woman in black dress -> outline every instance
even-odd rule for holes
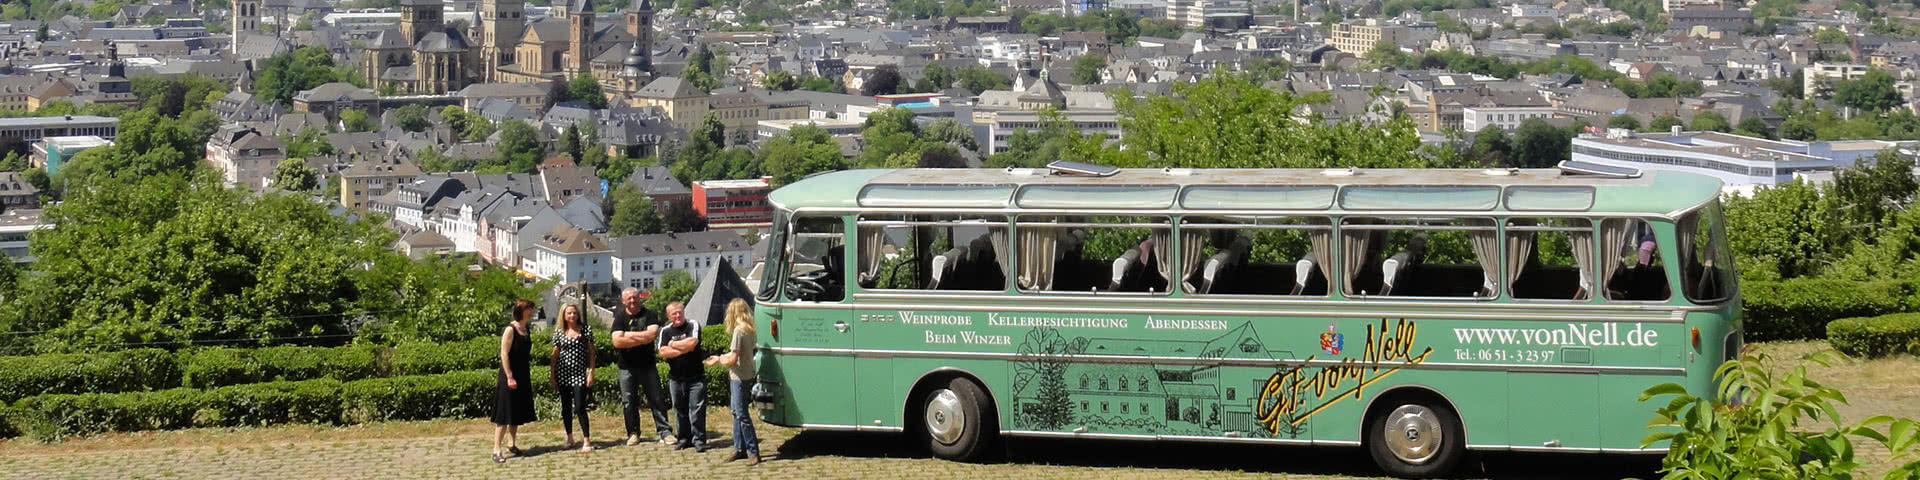
[[[500,361],[501,368],[496,389],[494,413],[491,420],[496,426],[496,439],[493,451],[493,459],[497,462],[504,463],[509,452],[515,455],[522,453],[517,447],[517,427],[535,420],[529,373],[529,359],[530,339],[528,330],[534,306],[530,300],[520,299],[512,305],[512,321],[500,334]],[[507,443],[506,452],[501,449],[503,441]]]

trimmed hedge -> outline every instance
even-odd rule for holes
[[[137,349],[104,353],[70,354],[0,357],[0,403],[11,403],[23,398],[50,393],[123,392],[167,389],[179,386],[180,375],[170,352],[158,349]]]
[[[234,427],[291,424],[354,424],[382,421],[488,417],[492,411],[498,370],[490,368],[441,374],[362,379],[348,382],[331,379],[267,382],[205,389],[179,388],[155,391],[113,393],[47,394],[29,397],[0,410],[0,432],[9,436],[24,435],[47,442],[102,433],[197,427]],[[537,415],[546,422],[559,420],[557,394],[549,380],[548,367],[536,366],[529,371]],[[608,366],[595,369],[594,404],[603,412],[617,412],[620,404],[617,367]],[[729,394],[725,368],[707,367],[706,397],[709,408],[724,407]],[[665,364],[660,364],[661,374],[665,378]]]
[[[1840,319],[1827,325],[1827,332],[1830,343],[1837,349],[1850,355],[1868,357],[1886,356],[1903,353],[1920,355],[1920,313],[1904,313],[1873,317]]]
[[[342,381],[348,381],[380,376],[376,347],[360,346],[326,347],[283,346],[248,349],[220,348],[199,348],[182,351],[175,355],[180,364],[181,386],[193,388],[204,388],[265,382],[316,379],[326,378]]]
[[[1828,323],[1842,318],[1869,317],[1911,311],[1915,289],[1912,283],[1897,281],[1862,282],[1810,279],[1795,279],[1777,282],[1741,282],[1747,341],[1819,339],[1828,333]]]

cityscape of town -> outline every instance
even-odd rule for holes
[[[254,191],[304,191],[342,215],[380,214],[400,251],[415,257],[461,253],[527,276],[606,286],[650,288],[670,269],[701,275],[717,258],[751,266],[753,237],[771,221],[766,192],[811,172],[852,167],[1038,165],[1102,145],[1126,147],[1126,106],[1138,99],[1183,95],[1179,86],[1229,74],[1295,100],[1288,121],[1333,124],[1409,123],[1427,148],[1449,149],[1466,165],[1544,167],[1562,160],[1711,174],[1738,192],[1800,179],[1829,182],[1834,171],[1920,136],[1912,94],[1920,66],[1913,5],[1866,1],[1576,0],[1547,2],[1475,0],[1303,1],[1225,0],[794,1],[504,0],[94,0],[12,2],[0,7],[0,105],[12,114],[0,121],[0,199],[0,248],[18,261],[32,261],[25,233],[48,226],[38,208],[63,198],[63,170],[92,150],[116,145],[128,113],[149,107],[182,120],[225,186]],[[914,134],[918,139],[889,138],[876,124]]]

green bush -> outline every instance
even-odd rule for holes
[[[184,428],[192,426],[205,396],[201,390],[178,388],[151,392],[64,394],[50,394],[26,398],[16,404],[10,422],[28,436],[45,441],[54,441],[75,436],[85,436],[99,433]]]
[[[195,426],[262,426],[284,424],[335,424],[340,422],[342,407],[339,394],[342,390],[342,382],[332,379],[313,379],[315,380],[273,382],[228,386],[205,391],[199,398],[201,411],[195,417]]]
[[[160,349],[137,349],[103,353],[81,354],[54,354],[27,356],[0,357],[0,403],[10,403],[26,397],[45,394],[70,394],[158,390],[177,387],[180,376],[170,353]]]
[[[384,374],[388,376],[424,375],[469,370],[499,368],[499,341],[497,337],[486,337],[458,342],[437,343],[427,342],[405,343],[391,349]]]
[[[1849,355],[1871,357],[1905,353],[1920,355],[1920,313],[1904,313],[1873,317],[1840,319],[1826,325],[1828,338],[1834,348]]]
[[[1841,318],[1878,316],[1911,310],[1910,299],[1915,292],[1912,283],[1894,281],[1872,282],[1808,279],[1794,279],[1777,282],[1745,282],[1741,284],[1747,341],[1818,339],[1827,334],[1827,323]]]
[[[466,418],[487,416],[491,412],[496,370],[488,369],[441,374],[370,379],[350,382],[343,386],[338,400],[342,407],[342,419],[348,423],[359,423],[394,420],[420,420],[438,418]]]
[[[182,387],[201,388],[279,381],[289,381],[326,378],[343,381],[349,381],[379,376],[376,347],[362,345],[337,347],[283,346],[244,349],[211,347],[185,350],[176,354],[180,364]]]

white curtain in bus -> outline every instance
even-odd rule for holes
[[[1483,270],[1483,285],[1479,296],[1493,296],[1497,291],[1495,279],[1500,276],[1500,242],[1498,234],[1491,219],[1469,219],[1465,222],[1470,226],[1479,228],[1467,231],[1472,248],[1479,263]]]
[[[1171,229],[1155,229],[1152,235],[1154,240],[1153,253],[1159,274],[1167,283],[1169,289],[1198,271],[1204,258],[1205,230],[1182,230],[1179,261],[1182,269],[1178,272],[1173,271],[1171,236]]]
[[[1587,293],[1594,291],[1592,280],[1594,276],[1594,254],[1593,235],[1589,224],[1588,229],[1568,232],[1569,240],[1573,247],[1575,260],[1580,275],[1579,282],[1580,292],[1576,295],[1575,300],[1586,298]]]
[[[1634,239],[1633,221],[1629,219],[1608,219],[1602,223],[1599,248],[1601,256],[1599,260],[1600,276],[1602,288],[1609,284],[1613,276],[1623,264],[1623,254]]]
[[[1310,253],[1317,268],[1324,278],[1331,279],[1331,242],[1332,232],[1330,219],[1312,218],[1309,223],[1326,227],[1321,229],[1308,230],[1308,236],[1312,249]],[[1295,282],[1303,288],[1308,283],[1305,275],[1301,275],[1302,278],[1297,278]]]
[[[1010,267],[1009,250],[1006,227],[990,227],[988,237],[994,251],[998,266],[1003,275],[1012,275]]]
[[[1062,229],[1056,228],[1027,228],[1023,226],[1020,232],[1020,245],[1021,250],[1018,279],[1020,288],[1030,290],[1053,290],[1055,261],[1057,257],[1058,237]]]
[[[1364,293],[1355,288],[1354,282],[1357,275],[1363,268],[1369,253],[1369,244],[1373,239],[1375,231],[1367,230],[1342,230],[1342,257],[1343,275],[1342,284],[1347,292],[1351,294],[1360,294]],[[1354,218],[1345,220],[1346,225],[1362,225],[1378,223],[1373,219],[1366,218]]]
[[[1517,284],[1531,255],[1536,239],[1536,233],[1529,231],[1509,232],[1507,239],[1507,277],[1509,284]],[[1530,219],[1515,219],[1512,224],[1518,226],[1530,226],[1537,223]]]
[[[885,228],[877,225],[863,225],[857,227],[858,241],[857,251],[860,263],[858,280],[861,285],[865,286],[870,285],[873,280],[877,278],[880,267],[885,258],[884,247],[886,243]]]

